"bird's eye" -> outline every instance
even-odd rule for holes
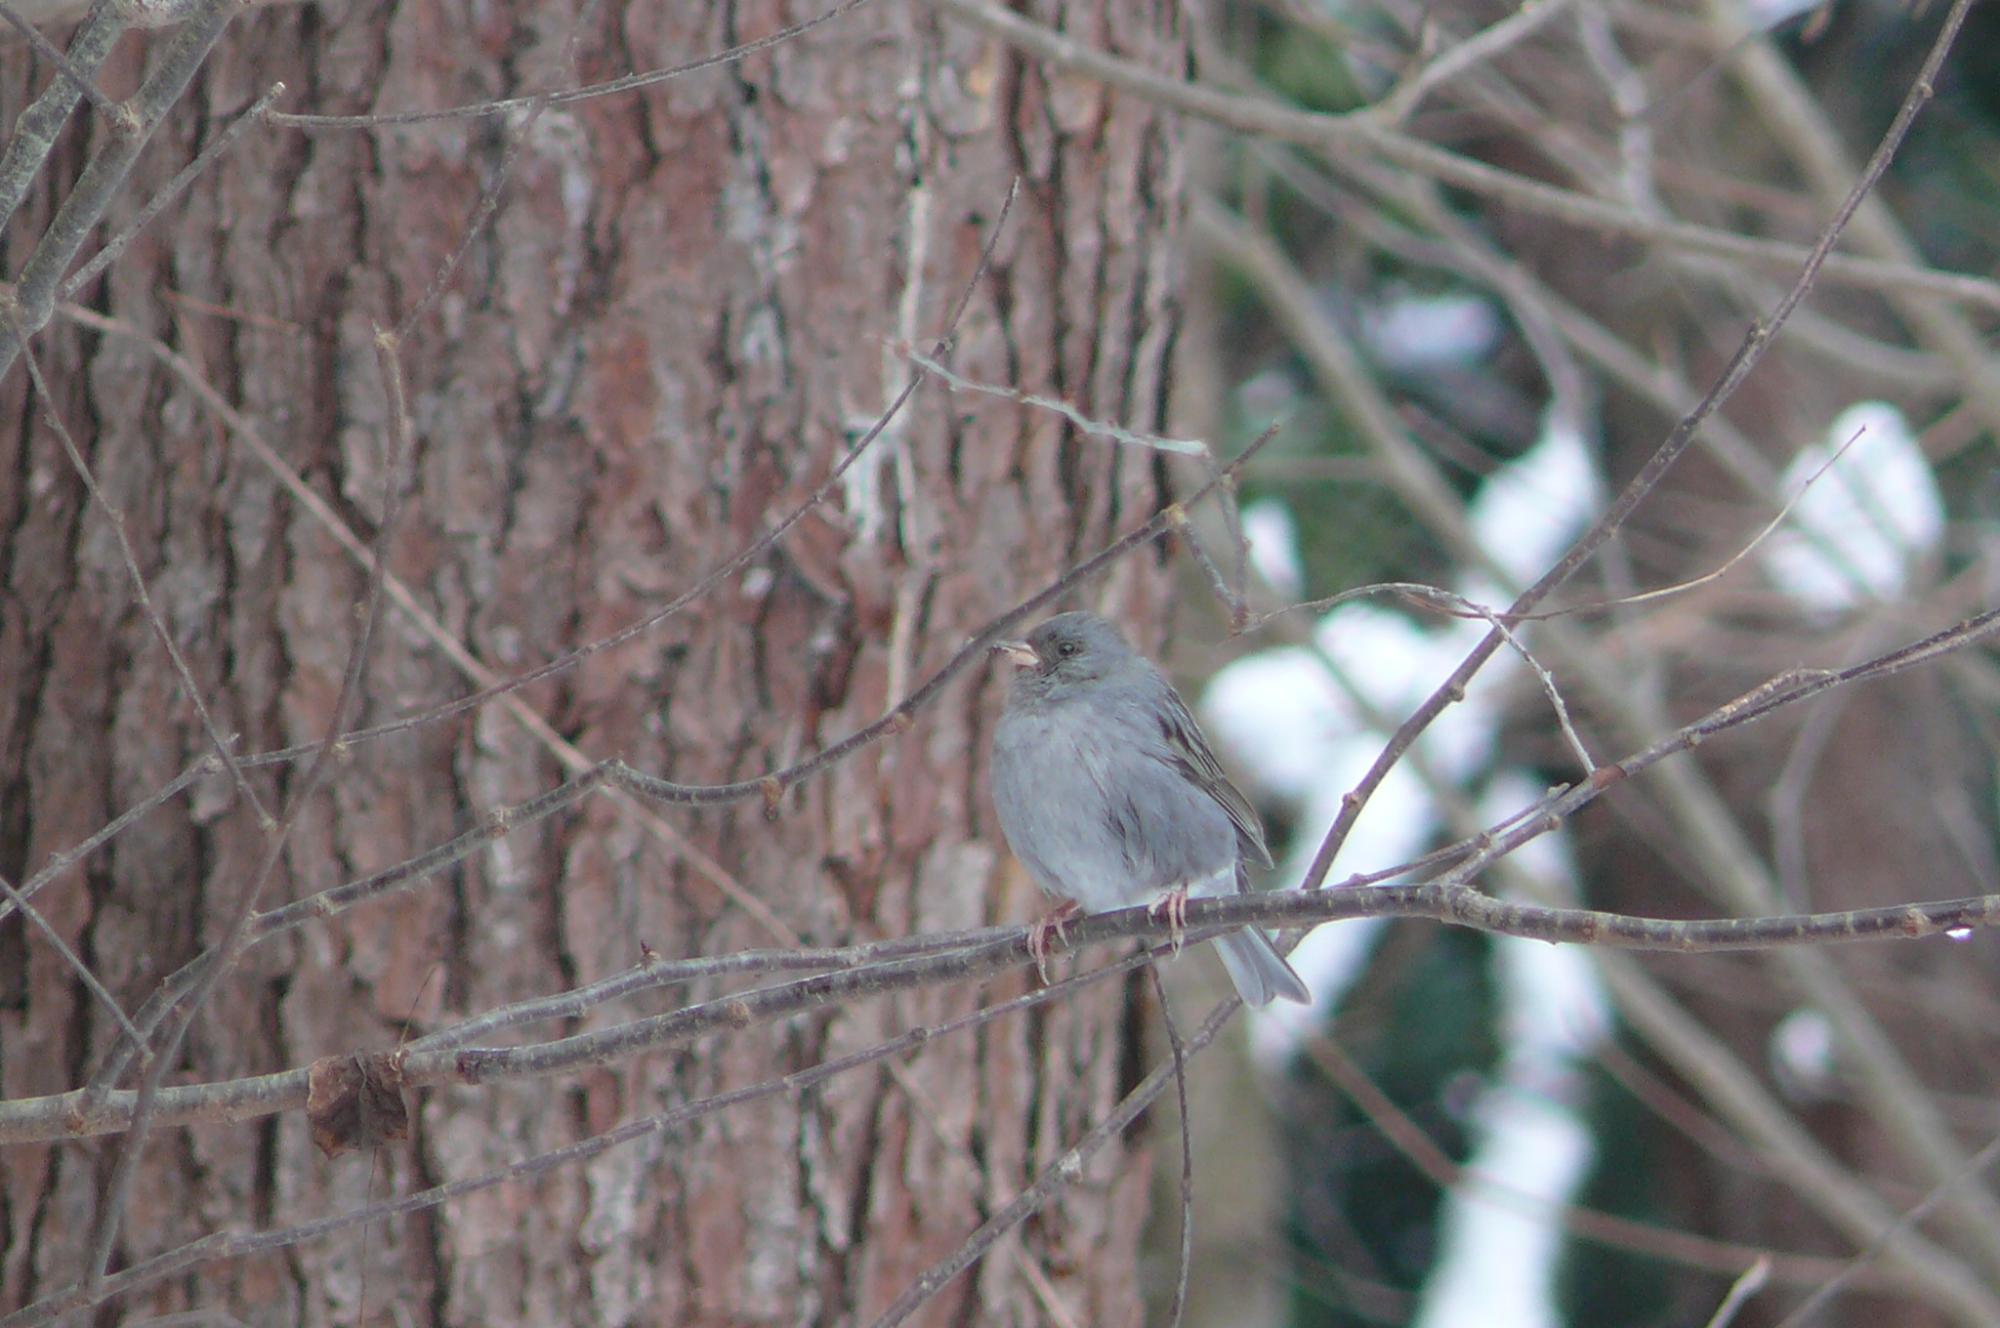
[[[1057,652],[1060,657],[1067,658],[1075,656],[1079,651],[1080,647],[1079,643],[1073,640],[1064,640],[1057,645]]]

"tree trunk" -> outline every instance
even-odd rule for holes
[[[744,548],[812,491],[916,371],[903,353],[943,331],[1017,175],[1022,189],[956,335],[954,372],[1045,394],[1138,429],[1161,429],[1178,301],[1171,249],[1182,175],[1178,134],[1156,111],[1091,86],[1057,81],[921,6],[879,0],[770,50],[640,91],[498,116],[355,130],[255,125],[77,298],[127,332],[57,316],[30,349],[128,537],[155,607],[238,753],[318,741],[329,732],[369,575],[338,533],[371,539],[399,488],[386,564],[442,633],[388,601],[348,729],[423,713],[476,689],[447,646],[510,678],[646,616]],[[864,1323],[1072,1145],[1131,1076],[1130,989],[1101,988],[900,1057],[405,1216],[186,1271],[115,1300],[115,1319],[208,1308],[248,1323]],[[894,734],[765,805],[637,808],[601,793],[395,892],[253,946],[214,988],[166,1074],[169,1086],[264,1074],[398,1043],[492,1009],[665,959],[1025,921],[1042,906],[997,844],[982,773],[999,681],[982,663]],[[1080,437],[1051,413],[925,385],[824,504],[766,553],[659,626],[516,693],[574,749],[689,784],[751,779],[805,756],[885,712],[996,615],[1165,501],[1154,455]],[[299,1112],[152,1130],[123,1207],[113,1271],[220,1230],[279,1229],[495,1169],[671,1107],[779,1077],[1022,990],[1027,976],[859,1001],[573,1075],[417,1092],[408,1143],[323,1160]],[[405,861],[566,778],[556,741],[494,702],[343,750],[299,809],[274,873],[258,884],[274,836],[223,776],[206,776],[43,885],[33,904],[128,1012],[223,933],[246,889],[265,910]],[[106,514],[92,503],[17,362],[5,380],[0,473],[0,872],[18,884],[214,750],[133,588]],[[456,106],[657,68],[772,34],[811,13],[780,4],[477,8],[411,3],[264,8],[236,20],[148,148],[108,217],[115,232],[241,108],[284,79],[283,110],[341,114]],[[1047,1322],[1136,1323],[1146,1149],[1115,1141],[1039,1216],[925,1308],[933,1324]],[[80,1278],[121,1135],[0,1150],[0,1312],[31,1304]],[[83,1084],[117,1030],[62,957],[16,913],[0,924],[0,1099],[59,1093]],[[1179,7],[1165,0],[1079,0],[1040,17],[1170,71],[1186,60]],[[104,130],[71,127],[6,240],[10,279]],[[726,991],[714,980],[479,1039],[492,1046],[596,1029]],[[1133,622],[1158,621],[1168,578],[1144,550],[1086,593]],[[399,464],[374,336],[415,312],[400,358],[415,447]],[[0,108],[9,126],[52,73],[17,44],[0,62]],[[267,459],[147,344],[154,337],[185,358],[277,453]],[[173,31],[125,36],[96,82],[122,97]],[[282,820],[306,765],[251,770],[256,796]],[[469,233],[465,257],[432,304],[424,293]],[[505,165],[490,224],[475,213]],[[577,69],[562,55],[581,12]],[[287,491],[282,464],[323,506]]]

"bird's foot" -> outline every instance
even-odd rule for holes
[[[1074,900],[1063,900],[1032,924],[1028,936],[1028,949],[1036,964],[1043,985],[1049,984],[1048,963],[1051,938],[1066,941],[1067,923],[1081,912],[1079,905]]]
[[[1148,916],[1156,921],[1165,920],[1169,926],[1169,937],[1174,955],[1178,957],[1184,942],[1186,912],[1189,896],[1187,886],[1176,886],[1165,896],[1148,907]]]

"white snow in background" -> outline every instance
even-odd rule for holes
[[[1308,651],[1294,647],[1280,647],[1244,657],[1223,667],[1204,690],[1201,706],[1203,728],[1253,795],[1262,792],[1292,803],[1307,799],[1316,783],[1337,778],[1324,767],[1343,739],[1354,727],[1347,700],[1323,666]]]
[[[1303,1041],[1324,1034],[1326,1008],[1338,1002],[1366,967],[1367,960],[1385,924],[1385,919],[1358,919],[1316,928],[1289,953],[1288,960],[1315,998],[1311,1007],[1278,1000],[1258,1011],[1247,1025],[1251,1061],[1265,1071],[1276,1074],[1292,1063]]]
[[[1556,1211],[1573,1199],[1593,1156],[1593,1142],[1572,1101],[1582,1093],[1579,1066],[1611,1031],[1610,1003],[1588,955],[1578,948],[1511,938],[1497,938],[1495,960],[1505,1049],[1495,1085],[1483,1095],[1474,1112],[1476,1142],[1467,1167],[1481,1179],[1454,1188],[1445,1202],[1438,1259],[1421,1293],[1416,1324],[1423,1328],[1478,1324],[1483,1328],[1540,1328],[1557,1325],[1552,1293],[1564,1236]],[[1539,837],[1509,857],[1511,871],[1543,879],[1550,898],[1573,898],[1576,884],[1568,837],[1561,830]],[[1501,776],[1482,800],[1481,817],[1491,825],[1538,799],[1541,791],[1522,776]]]
[[[1304,581],[1295,522],[1289,508],[1281,501],[1266,498],[1244,506],[1241,514],[1242,532],[1247,544],[1250,564],[1257,574],[1281,596],[1290,599],[1298,595]]]
[[[1503,1029],[1508,1056],[1539,1067],[1567,1066],[1571,1060],[1593,1054],[1595,1046],[1611,1033],[1611,1002],[1599,979],[1594,961],[1583,948],[1515,938],[1498,938],[1496,954],[1507,996]],[[1532,839],[1509,855],[1507,875],[1540,883],[1533,895],[1508,890],[1507,898],[1546,904],[1575,900],[1580,896],[1572,841],[1566,829],[1559,828]],[[1522,773],[1510,771],[1495,778],[1480,800],[1480,817],[1485,825],[1495,825],[1538,802],[1547,791]]]
[[[1433,294],[1399,290],[1361,310],[1359,320],[1360,331],[1375,361],[1393,370],[1410,373],[1437,367],[1469,364],[1485,357],[1495,347],[1503,330],[1500,316],[1490,300],[1464,292]]]
[[[1302,393],[1299,381],[1283,368],[1269,368],[1258,373],[1236,388],[1236,407],[1247,418],[1274,418],[1296,411]]]
[[[1532,448],[1496,471],[1479,489],[1469,509],[1472,527],[1482,548],[1502,566],[1517,587],[1524,587],[1540,577],[1581,533],[1602,502],[1601,486],[1594,458],[1583,435],[1574,428],[1555,424],[1552,412],[1543,436]],[[1483,597],[1467,590],[1469,597]]]
[[[1350,604],[1330,615],[1319,631],[1327,659],[1304,647],[1281,647],[1242,658],[1218,672],[1202,698],[1203,726],[1254,798],[1267,797],[1292,805],[1302,832],[1294,838],[1292,857],[1281,861],[1274,886],[1290,889],[1301,883],[1322,834],[1338,815],[1342,798],[1363,776],[1380,751],[1385,735],[1369,727],[1332,671],[1338,667],[1357,685],[1373,682],[1372,699],[1388,713],[1407,708],[1412,669],[1435,662],[1420,630],[1406,618],[1366,604]],[[1316,998],[1312,1009],[1277,1002],[1252,1023],[1253,1052],[1264,1065],[1283,1065],[1301,1040],[1317,1032],[1323,1009],[1337,1000],[1361,969],[1378,924],[1358,920],[1317,929],[1294,950],[1290,960]],[[1429,795],[1406,766],[1392,771],[1357,821],[1328,880],[1339,881],[1345,864],[1400,862],[1422,853],[1435,829]],[[1432,671],[1429,687],[1444,676]]]
[[[1565,1202],[1585,1174],[1593,1151],[1589,1136],[1569,1109],[1525,1093],[1495,1091],[1477,1109],[1482,1138],[1467,1165],[1481,1177],[1512,1193],[1498,1196],[1476,1182],[1453,1188],[1441,1215],[1439,1259],[1420,1294],[1414,1328],[1560,1328],[1551,1285],[1563,1236],[1552,1207]]]
[[[1837,1054],[1832,1024],[1823,1012],[1807,1006],[1794,1011],[1776,1024],[1769,1037],[1767,1055],[1774,1078],[1787,1097],[1795,1101],[1813,1102],[1826,1099],[1834,1088]]]
[[[1593,1142],[1568,1101],[1579,1093],[1579,1058],[1586,1058],[1610,1026],[1609,1003],[1588,957],[1576,949],[1510,939],[1496,941],[1496,963],[1506,1052],[1474,1115],[1477,1140],[1470,1166],[1520,1198],[1496,1199],[1480,1186],[1460,1187],[1447,1198],[1441,1226],[1441,1256],[1420,1297],[1419,1323],[1427,1328],[1555,1328],[1551,1293],[1563,1232],[1552,1216],[1587,1174]],[[1208,729],[1256,797],[1288,803],[1301,829],[1277,875],[1284,888],[1296,888],[1342,800],[1376,758],[1388,733],[1364,718],[1371,707],[1386,726],[1398,725],[1460,662],[1488,625],[1482,621],[1418,615],[1385,600],[1346,603],[1324,616],[1313,631],[1319,652],[1285,645],[1241,659],[1219,672],[1202,699]],[[1543,573],[1588,521],[1601,503],[1601,486],[1587,440],[1575,430],[1550,426],[1543,439],[1484,484],[1472,505],[1472,525],[1504,575],[1520,586]],[[1250,1022],[1253,1055],[1259,1064],[1281,1067],[1362,972],[1383,923],[1371,919],[1324,926],[1307,936],[1290,958],[1316,997],[1313,1009],[1276,1003]],[[1436,842],[1441,828],[1432,797],[1406,757],[1377,790],[1350,835],[1328,880],[1415,858]],[[1464,786],[1490,773],[1497,754],[1497,707],[1486,699],[1521,664],[1504,650],[1479,676],[1464,701],[1445,710],[1419,743],[1418,753],[1443,779]],[[1568,839],[1560,831],[1532,841],[1509,865],[1557,887],[1551,897],[1567,898],[1575,891]],[[1542,795],[1525,774],[1490,779],[1481,814],[1487,825],[1530,805]],[[1252,555],[1274,557],[1282,574],[1296,569],[1296,530],[1259,516]],[[1499,609],[1511,595],[1480,574],[1459,587],[1470,598]],[[1422,330],[1416,310],[1377,335],[1415,337]],[[1255,555],[1259,541],[1278,552]]]
[[[1370,726],[1348,687],[1360,689],[1368,706],[1391,719],[1405,715],[1444,679],[1464,650],[1454,631],[1428,631],[1403,614],[1366,603],[1349,603],[1326,617],[1315,631],[1318,650],[1289,645],[1242,658],[1215,675],[1201,702],[1205,728],[1253,795],[1291,804],[1301,830],[1277,873],[1276,888],[1296,888],[1302,881],[1325,829],[1336,820],[1345,794],[1359,782],[1380,752],[1387,733]],[[1317,929],[1292,952],[1291,961],[1316,998],[1313,1010],[1287,1004],[1268,1007],[1252,1029],[1254,1051],[1265,1063],[1282,1064],[1319,1026],[1318,1011],[1337,1001],[1364,964],[1376,924],[1357,921]],[[1390,771],[1352,828],[1327,880],[1332,884],[1360,869],[1411,860],[1429,848],[1437,829],[1435,807],[1421,779],[1406,760]],[[1491,762],[1496,733],[1490,710],[1461,705],[1447,711],[1418,744],[1424,759],[1448,779],[1462,780]]]
[[[1324,618],[1314,632],[1317,649],[1285,645],[1234,661],[1215,676],[1204,694],[1202,708],[1207,729],[1258,791],[1303,804],[1327,790],[1336,798],[1347,791],[1380,750],[1384,734],[1368,732],[1363,710],[1349,695],[1352,688],[1378,713],[1397,721],[1445,678],[1464,649],[1450,634],[1425,629],[1404,614],[1366,603],[1349,603]],[[1423,752],[1455,779],[1491,761],[1492,723],[1460,706],[1446,713],[1423,738]]]
[[[1609,1033],[1612,1023],[1611,1007],[1593,963],[1580,947],[1508,937],[1497,940],[1496,960],[1515,997],[1506,1005],[1504,1030],[1508,1057],[1519,1057],[1522,1070],[1538,1073],[1559,1069],[1566,1074],[1575,1058],[1588,1056]]]
[[[1476,537],[1507,579],[1507,586],[1496,585],[1486,568],[1470,568],[1458,592],[1473,603],[1494,611],[1503,610],[1519,590],[1540,577],[1570,546],[1601,507],[1603,489],[1587,439],[1577,428],[1563,424],[1552,410],[1545,415],[1543,436],[1533,447],[1491,475],[1469,505],[1469,521]],[[1466,700],[1453,709],[1478,712],[1485,697],[1513,690],[1516,671],[1526,666],[1513,644],[1508,644],[1480,672],[1468,687]],[[1491,627],[1486,620],[1464,619],[1457,621],[1450,644],[1454,665]],[[1515,642],[1531,648],[1531,625],[1515,629]]]
[[[1803,491],[1783,524],[1770,535],[1762,550],[1765,569],[1779,588],[1810,609],[1831,615],[1863,602],[1896,598],[1937,548],[1944,531],[1944,509],[1932,469],[1900,411],[1882,402],[1863,402],[1842,412],[1822,442],[1802,448],[1782,476],[1782,492],[1789,496]]]
[[[1398,606],[1358,600],[1333,609],[1314,629],[1315,649],[1284,645],[1240,659],[1217,673],[1202,698],[1203,723],[1253,796],[1291,805],[1301,832],[1277,875],[1276,888],[1297,888],[1342,802],[1377,757],[1389,732],[1365,718],[1371,710],[1393,728],[1438,686],[1488,628],[1485,621],[1432,616],[1420,621]],[[1551,426],[1541,442],[1491,476],[1473,502],[1473,524],[1486,546],[1501,555],[1509,576],[1525,584],[1555,559],[1595,510],[1601,489],[1584,439],[1576,430]],[[1282,1064],[1319,1027],[1322,1009],[1338,1001],[1365,964],[1379,924],[1356,921],[1317,929],[1292,952],[1291,961],[1316,997],[1313,1009],[1275,1004],[1253,1022],[1253,1052],[1266,1064]],[[1407,758],[1391,771],[1357,820],[1327,880],[1415,858],[1432,845],[1440,828],[1430,795]],[[1506,650],[1476,677],[1465,701],[1446,709],[1420,740],[1417,753],[1440,777],[1461,785],[1488,770],[1495,758],[1499,711],[1485,702],[1521,664]],[[1269,564],[1279,577],[1298,577],[1297,532],[1285,507],[1261,502],[1245,509],[1245,532],[1261,571]],[[1468,593],[1497,609],[1504,593],[1474,589]]]

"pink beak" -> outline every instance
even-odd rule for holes
[[[1033,667],[1039,665],[1039,659],[1032,648],[1023,640],[1002,640],[994,644],[993,651],[1005,655],[1016,667]]]

